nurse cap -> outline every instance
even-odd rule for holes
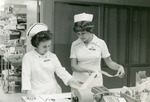
[[[83,13],[79,13],[81,14],[76,14],[74,17],[74,22],[86,21],[90,21],[90,23],[93,19],[93,15],[91,14]]]
[[[28,29],[27,34],[27,36],[32,37],[38,33],[39,32],[48,30],[48,26],[46,24],[42,23],[35,23]]]

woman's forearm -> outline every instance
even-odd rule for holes
[[[108,66],[110,68],[114,70],[118,70],[119,69],[121,65],[113,61],[109,63]]]
[[[106,58],[104,58],[104,60],[108,67],[112,69],[113,70],[118,70],[121,66],[121,65],[113,61],[112,60],[110,56]]]

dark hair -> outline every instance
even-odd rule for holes
[[[85,31],[92,33],[93,33],[94,25],[93,26],[92,22],[86,21],[82,21],[74,23],[73,31],[76,33],[78,32]]]
[[[46,30],[48,31],[43,31],[39,32],[31,38],[31,44],[35,47],[36,47],[40,44],[39,43],[44,41],[51,40],[53,36],[53,34],[49,31],[51,30]]]

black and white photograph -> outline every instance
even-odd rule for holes
[[[150,0],[0,0],[0,102],[150,102],[150,27]]]

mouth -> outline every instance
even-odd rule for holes
[[[82,41],[84,41],[84,38],[81,38]]]

